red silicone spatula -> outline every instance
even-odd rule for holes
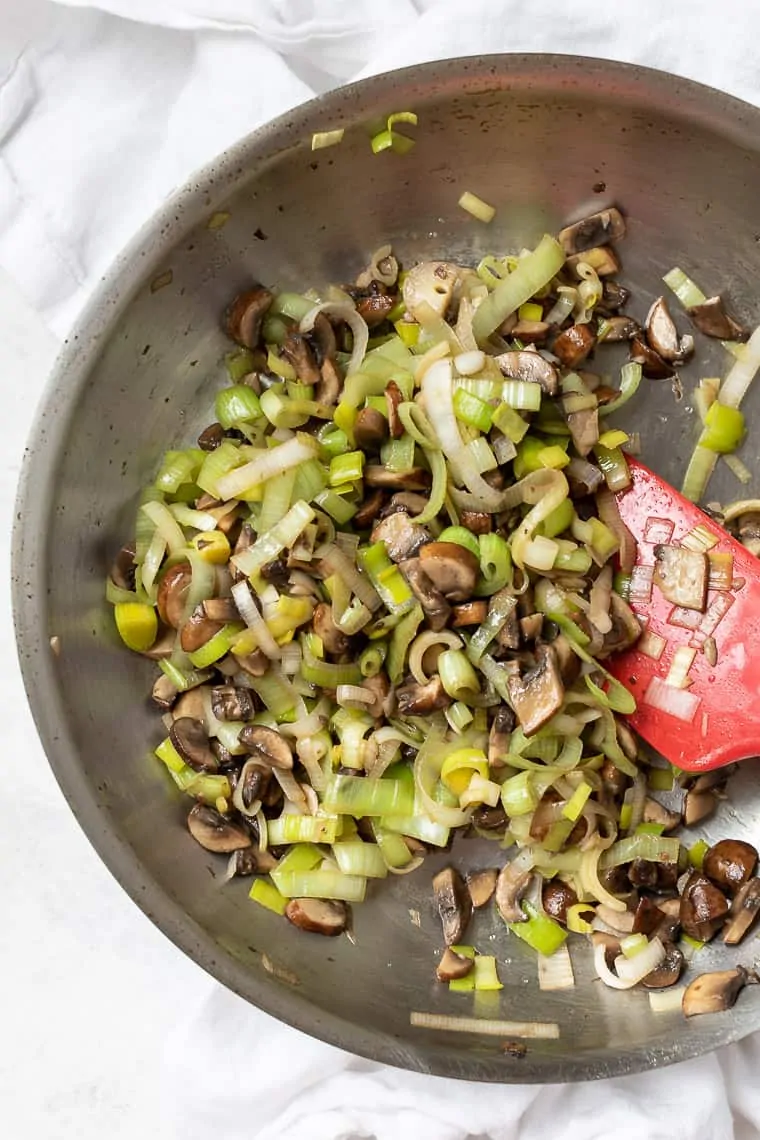
[[[687,771],[706,771],[760,753],[760,561],[729,536],[724,529],[638,461],[629,459],[633,486],[617,496],[620,515],[638,542],[637,564],[633,572],[630,605],[645,622],[645,634],[634,648],[610,660],[608,668],[636,697],[637,709],[629,718],[631,724],[650,745],[676,766]],[[712,583],[708,591],[704,612],[681,608],[665,598],[653,581],[656,546],[700,549],[711,559]]]

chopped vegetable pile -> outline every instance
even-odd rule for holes
[[[462,943],[473,910],[494,902],[510,931],[538,952],[542,987],[573,985],[567,931],[592,937],[599,976],[613,988],[675,985],[685,962],[677,932],[702,943],[721,929],[731,945],[750,928],[760,897],[754,849],[736,840],[688,851],[669,833],[712,812],[726,773],[692,779],[648,761],[622,717],[634,710],[633,697],[604,667],[605,659],[637,642],[643,630],[627,599],[637,548],[618,512],[615,494],[631,485],[625,454],[636,442],[605,419],[635,396],[643,377],[668,378],[694,349],[694,337],[679,334],[663,297],[653,305],[643,327],[623,312],[629,292],[615,280],[625,219],[612,207],[512,256],[486,256],[475,269],[440,260],[401,269],[389,246],[379,250],[353,286],[295,295],[253,284],[229,305],[224,326],[236,346],[226,358],[231,383],[217,394],[214,419],[192,448],[169,451],[139,505],[134,544],[123,548],[106,585],[119,633],[127,647],[158,662],[153,694],[169,732],[155,754],[192,803],[187,827],[199,845],[229,857],[228,875],[254,875],[250,898],[305,930],[334,936],[348,928],[349,904],[363,901],[371,880],[416,870],[429,850],[446,848],[457,831],[496,839],[497,866],[464,880],[452,866],[435,875],[434,892],[447,948],[437,974],[455,990],[500,989],[495,960]],[[700,331],[725,340],[738,359],[722,389],[703,387],[704,430],[686,482],[699,495],[718,455],[733,451],[745,434],[739,403],[752,376],[755,333],[744,351],[740,326],[677,270],[667,280]],[[707,588],[707,558],[662,546],[655,569],[657,585],[677,606],[701,608]],[[725,517],[760,547],[760,503],[750,501]],[[631,348],[616,388],[604,376],[606,344],[618,342]],[[374,149],[399,146],[395,123],[415,121],[402,113],[372,140]],[[685,787],[684,810],[668,810],[650,793]],[[488,222],[493,208],[469,193],[461,205]],[[318,136],[314,146],[338,142],[337,131]],[[739,992],[735,977],[721,992]]]

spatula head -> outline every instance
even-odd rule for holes
[[[638,542],[638,558],[633,574],[630,604],[645,626],[645,634],[633,649],[610,659],[609,670],[634,694],[638,705],[629,722],[652,747],[680,769],[703,772],[760,753],[760,562],[718,524],[636,460],[629,459],[633,486],[616,497],[621,516]],[[680,607],[667,599],[653,581],[657,547],[680,547],[686,538],[687,547],[705,546],[712,573],[704,612]],[[676,687],[680,676],[685,678],[686,687]]]

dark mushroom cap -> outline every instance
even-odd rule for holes
[[[203,646],[223,628],[224,623],[213,621],[207,618],[201,602],[193,611],[189,618],[182,626],[180,633],[180,643],[183,650],[187,653],[191,653],[199,649]]]
[[[243,825],[205,804],[196,804],[188,815],[187,826],[194,839],[207,850],[218,853],[230,853],[235,850],[250,847],[252,842],[251,835]]]
[[[542,905],[547,914],[563,925],[567,925],[567,910],[578,903],[578,897],[572,887],[560,880],[551,880],[543,883],[542,890]]]
[[[397,511],[376,523],[372,531],[371,538],[372,543],[380,541],[384,542],[388,555],[392,561],[399,563],[415,557],[423,546],[431,541],[430,532],[423,526],[412,521],[406,513]]]
[[[198,448],[204,451],[209,452],[216,450],[221,444],[225,437],[225,432],[220,423],[214,422],[206,427],[199,435],[197,439]]]
[[[623,216],[614,206],[591,215],[562,229],[559,233],[558,238],[566,254],[572,255],[606,243],[619,240],[625,236],[626,226]]]
[[[702,873],[694,871],[689,877],[683,889],[680,908],[680,922],[686,934],[700,941],[708,941],[712,938],[723,923],[729,910],[729,904],[724,894]]]
[[[129,545],[125,545],[119,551],[111,567],[110,576],[113,583],[118,587],[127,591],[133,591],[135,584],[135,548]]]
[[[216,771],[218,767],[218,760],[211,748],[204,724],[200,720],[187,716],[182,716],[173,720],[169,732],[170,739],[176,750],[191,768],[197,771]]]
[[[357,311],[371,329],[381,324],[387,319],[388,315],[395,305],[395,299],[392,295],[381,293],[374,293],[357,300],[356,305]]]
[[[371,407],[361,408],[358,413],[353,427],[354,437],[357,446],[365,451],[369,450],[377,451],[388,437],[388,422],[383,414],[375,408]]]
[[[493,357],[503,375],[509,378],[532,383],[537,383],[547,395],[556,395],[559,381],[557,369],[551,362],[546,360],[537,351],[521,350],[514,350]]]
[[[258,346],[263,319],[272,304],[273,295],[269,290],[257,284],[240,294],[232,301],[225,315],[225,329],[234,341],[248,348],[252,349]]]
[[[472,971],[474,964],[474,959],[455,953],[451,948],[447,946],[436,969],[436,975],[439,981],[446,982],[465,977]]]
[[[385,495],[381,489],[377,489],[366,496],[353,518],[353,525],[358,530],[363,530],[369,528],[378,516],[382,509],[385,502]]]
[[[211,694],[211,704],[214,715],[221,721],[237,721],[250,719],[255,714],[255,706],[252,694],[249,689],[232,685],[212,687]]]
[[[723,301],[720,295],[710,298],[700,305],[694,306],[687,309],[688,314],[693,323],[703,334],[713,338],[734,341],[743,341],[747,339],[749,333],[731,317],[726,312]]]
[[[664,360],[671,363],[681,363],[693,352],[694,346],[693,337],[687,335],[680,339],[674,320],[671,315],[665,298],[661,296],[652,304],[646,319],[646,334],[650,347]]]
[[[641,365],[644,377],[655,380],[671,378],[674,374],[674,370],[671,364],[665,360],[639,335],[631,339],[630,360]]]
[[[566,368],[574,369],[587,358],[594,347],[596,342],[595,335],[588,324],[576,324],[560,333],[556,338],[552,346],[552,353],[558,357],[562,365]]]
[[[396,698],[398,713],[403,716],[423,716],[448,707],[451,703],[451,699],[444,689],[440,676],[436,673],[427,683],[423,685],[411,679],[406,681],[396,689]]]
[[[475,809],[471,818],[471,824],[481,830],[489,831],[502,829],[506,827],[507,819],[506,814],[502,806],[491,807],[486,805],[483,805]]]
[[[312,618],[312,628],[314,632],[321,640],[326,651],[334,655],[341,655],[347,652],[351,643],[349,637],[339,629],[334,620],[331,605],[321,602],[315,607]]]
[[[420,603],[427,619],[428,624],[431,630],[438,632],[447,625],[451,611],[451,607],[440,591],[435,588],[431,580],[425,573],[419,558],[402,561],[399,567],[416,597]]]
[[[161,577],[157,592],[157,608],[162,621],[173,628],[178,629],[182,622],[188,592],[192,577],[192,569],[189,562],[182,561],[168,568]]]
[[[497,870],[492,868],[474,872],[468,875],[466,880],[473,907],[479,909],[488,903],[495,892],[498,876]]]
[[[433,888],[436,906],[442,923],[445,946],[450,946],[461,941],[472,913],[472,903],[470,895],[460,874],[451,866],[440,871],[433,879]]]
[[[308,385],[317,386],[321,380],[321,373],[308,339],[303,335],[296,333],[291,333],[284,340],[280,350],[283,357],[291,364],[297,375],[299,382]]]
[[[714,844],[705,854],[702,868],[705,875],[720,888],[734,894],[752,875],[758,863],[758,851],[748,842],[727,839]]]
[[[734,897],[728,919],[723,932],[723,942],[729,945],[734,945],[740,942],[753,926],[760,912],[760,878],[751,878],[741,886]]]
[[[643,986],[648,989],[663,989],[675,985],[679,980],[684,967],[684,956],[681,950],[671,942],[665,945],[665,957],[658,967],[657,967],[642,979]]]
[[[468,600],[474,591],[479,571],[479,562],[473,553],[457,543],[445,542],[432,542],[420,547],[419,556],[422,570],[439,592],[449,601],[460,602]]]
[[[682,1004],[684,1015],[688,1017],[701,1014],[725,1011],[733,1006],[739,993],[746,984],[748,977],[747,971],[743,967],[739,966],[731,970],[706,973],[699,976],[690,983],[684,994]]]
[[[291,770],[293,766],[293,755],[289,744],[286,739],[274,730],[262,725],[246,725],[239,733],[238,740],[245,748],[247,752],[270,767]]]
[[[542,644],[536,648],[536,664],[522,676],[509,676],[508,681],[509,696],[519,723],[526,735],[530,735],[538,731],[560,708],[564,699],[564,686],[561,679],[557,655],[552,645]]]
[[[500,914],[504,921],[509,923],[526,921],[527,917],[521,907],[520,902],[530,883],[533,871],[516,868],[513,861],[509,861],[502,868],[499,873],[496,890],[496,904]]]
[[[296,898],[289,901],[285,909],[285,916],[293,925],[303,930],[327,936],[337,936],[345,930],[348,923],[348,909],[345,903],[338,900],[307,898]]]

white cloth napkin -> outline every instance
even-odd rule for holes
[[[760,103],[760,78],[753,51],[760,25],[760,11],[751,0],[716,7],[712,0],[629,0],[600,7],[572,0],[372,0],[73,0],[66,6],[45,0],[0,0],[0,262],[55,331],[63,335],[114,254],[167,193],[224,146],[274,115],[346,79],[432,58],[497,51],[569,51],[638,62],[679,72]],[[424,1137],[428,1140],[567,1140],[580,1134],[587,1140],[751,1140],[760,1134],[760,1093],[754,1090],[760,1055],[760,1037],[705,1058],[651,1074],[573,1087],[481,1086],[405,1073],[352,1057],[281,1026],[206,978],[184,993],[178,1023],[165,1051],[165,1122],[155,1134],[185,1140],[272,1140]]]

